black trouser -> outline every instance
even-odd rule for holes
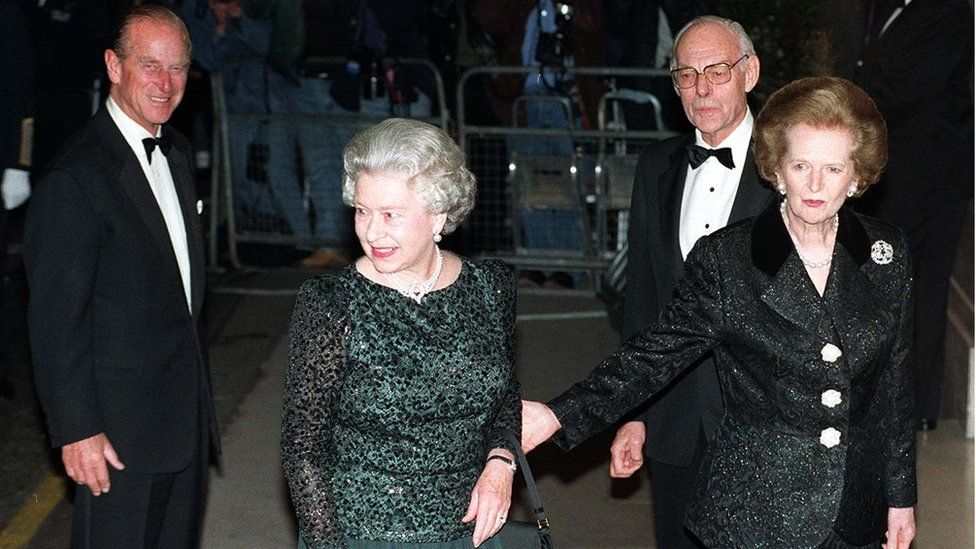
[[[677,466],[664,463],[650,458],[649,465],[657,547],[664,549],[699,549],[704,547],[690,531],[684,526],[687,509],[695,493],[695,484],[707,445],[704,434],[701,430],[691,462],[686,466]]]
[[[71,549],[137,548],[194,549],[199,547],[208,473],[209,443],[206,437],[201,436],[198,442],[199,450],[185,469],[175,473],[131,473],[126,470],[118,471],[109,467],[111,484],[109,492],[95,497],[87,487],[78,487],[75,493]]]

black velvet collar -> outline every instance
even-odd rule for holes
[[[775,276],[795,248],[783,221],[780,209],[780,201],[774,200],[756,219],[753,226],[751,240],[751,255],[754,266],[771,276]],[[839,212],[839,223],[837,241],[860,267],[866,262],[870,254],[870,242],[865,228],[855,214],[847,208],[842,207]]]

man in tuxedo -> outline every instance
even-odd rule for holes
[[[863,197],[858,209],[899,226],[908,236],[914,271],[915,337],[913,342],[916,385],[916,410],[921,430],[934,429],[939,416],[943,381],[946,316],[949,279],[965,219],[966,206],[973,197],[973,100],[971,89],[973,62],[973,10],[965,0],[876,0],[869,4],[864,47],[854,81],[870,94],[887,123],[889,160],[879,185]]]
[[[691,21],[677,34],[671,64],[673,84],[694,132],[653,143],[641,152],[636,171],[628,234],[629,245],[623,333],[625,340],[658,319],[682,273],[683,262],[698,239],[736,221],[757,215],[772,198],[771,189],[759,179],[749,147],[754,119],[747,104],[747,94],[759,80],[760,64],[749,38],[739,23],[715,16],[702,16]],[[643,465],[643,451],[649,456],[658,547],[671,548],[700,547],[693,535],[684,528],[684,517],[702,457],[724,409],[714,361],[708,356],[647,405],[638,417],[620,427],[612,446],[611,477],[629,477]]]
[[[217,440],[208,369],[199,326],[204,287],[204,248],[196,207],[189,141],[164,126],[182,98],[190,62],[190,42],[184,25],[173,13],[157,5],[144,5],[127,12],[105,61],[112,86],[106,105],[61,148],[39,187],[28,213],[24,251],[30,293],[29,326],[36,385],[54,448],[59,446],[66,473],[77,483],[71,547],[146,547],[189,548],[198,546],[207,475],[209,443]]]

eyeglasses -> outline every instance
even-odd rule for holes
[[[676,88],[683,89],[687,89],[696,86],[699,75],[704,75],[711,84],[716,85],[725,84],[731,80],[732,70],[737,64],[748,57],[747,53],[730,65],[724,62],[708,65],[700,72],[694,68],[690,67],[677,68],[670,71],[672,76],[673,83]]]

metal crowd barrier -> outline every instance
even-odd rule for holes
[[[619,264],[626,251],[626,224],[637,154],[645,144],[677,134],[664,127],[660,101],[648,92],[613,88],[600,99],[598,129],[581,129],[570,119],[565,127],[524,127],[517,124],[519,116],[513,116],[514,126],[473,125],[466,122],[466,88],[476,76],[527,75],[540,73],[540,67],[495,66],[470,68],[460,78],[456,92],[458,139],[479,182],[478,202],[468,223],[472,248],[481,256],[500,258],[521,269],[580,272],[589,273],[593,290],[599,290],[602,278],[612,264]],[[561,245],[533,246],[532,238],[526,238],[528,230],[524,219],[534,211],[573,213],[578,214],[577,242],[571,246]],[[612,81],[621,78],[670,78],[669,72],[663,69],[633,68],[573,67],[542,72],[600,77]],[[655,130],[632,130],[621,117],[620,101],[646,106],[652,115]],[[520,155],[518,140],[558,141],[571,143],[571,152],[555,156],[551,154]],[[534,99],[543,99],[566,109],[567,100],[557,95],[513,97],[513,112]],[[564,215],[553,218],[553,224],[566,224],[571,218]],[[548,227],[558,232],[566,227]]]
[[[224,74],[244,63],[254,63],[254,59],[241,59],[224,65],[221,70],[211,75],[214,117],[213,140],[213,159],[211,185],[211,198],[209,238],[209,264],[213,268],[218,266],[219,231],[222,226],[226,234],[229,261],[236,268],[242,267],[237,245],[244,243],[259,243],[317,247],[335,246],[339,243],[293,234],[280,218],[265,219],[263,223],[245,222],[237,203],[239,191],[234,184],[240,174],[233,173],[235,163],[232,159],[232,133],[235,123],[251,121],[289,123],[294,125],[311,122],[319,124],[324,130],[343,128],[351,135],[351,131],[366,127],[393,114],[375,114],[345,113],[299,114],[233,113],[228,111]],[[423,68],[430,72],[435,83],[436,97],[430,97],[432,117],[415,117],[439,126],[447,132],[449,118],[443,79],[434,64],[427,60],[410,58],[388,58],[382,60],[382,67],[399,66]],[[310,214],[308,180],[299,182],[304,216]],[[345,61],[338,58],[314,58],[307,62],[324,65],[329,64],[341,66]],[[295,151],[276,151],[271,154],[291,154]]]

